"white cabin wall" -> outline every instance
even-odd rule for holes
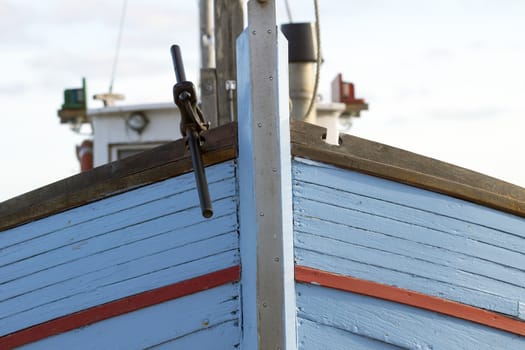
[[[116,160],[116,150],[114,145],[126,145],[146,147],[152,147],[181,138],[180,127],[180,115],[179,111],[174,104],[161,104],[157,105],[145,105],[120,107],[111,107],[90,111],[90,117],[94,132],[94,166],[96,167]],[[131,113],[138,111],[143,112],[150,121],[142,133],[138,133],[129,128],[126,124],[127,119]]]

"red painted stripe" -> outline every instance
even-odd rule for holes
[[[127,297],[61,317],[0,337],[0,349],[10,349],[55,335],[82,327],[117,316],[202,291],[228,283],[235,282],[240,279],[240,266],[235,266],[205,275],[186,280],[170,285]]]
[[[493,312],[456,302],[396,287],[320,270],[315,269],[303,266],[295,265],[295,281],[313,284],[381,299],[407,305],[418,308],[477,323],[482,325],[520,335],[525,337],[525,322]]]

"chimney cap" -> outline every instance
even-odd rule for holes
[[[287,39],[288,40],[289,58],[289,62],[317,62],[317,48],[318,46],[315,37],[314,24],[310,22],[306,22],[304,23],[289,23],[281,25],[281,30]]]

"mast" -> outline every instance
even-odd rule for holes
[[[215,57],[214,34],[214,21],[213,0],[199,0],[199,11],[200,33],[201,66],[203,69],[215,67]]]
[[[200,35],[199,39],[201,54],[201,59],[200,80],[199,84],[200,88],[201,106],[204,115],[206,115],[212,127],[218,126],[217,109],[217,82],[215,64],[214,25],[214,9],[213,0],[199,0]]]
[[[237,119],[236,99],[237,95],[236,52],[236,40],[244,28],[243,11],[243,0],[200,0],[199,6],[200,14],[201,75],[200,79],[202,106],[203,113],[207,115],[213,127],[226,124]]]
[[[244,28],[243,13],[243,0],[215,0],[215,54],[216,60],[218,115],[218,125],[223,125],[228,123],[237,119],[237,113],[235,103],[237,94],[236,83],[237,79],[236,68],[236,39],[240,35]]]

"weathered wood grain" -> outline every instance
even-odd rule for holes
[[[202,219],[195,186],[188,178],[193,174],[186,174],[110,197],[72,210],[76,215],[71,216],[71,211],[67,211],[11,229],[0,236],[0,244],[3,248],[0,258],[0,335],[6,334],[59,317],[131,295],[239,264],[239,244],[237,216],[237,188],[234,161],[210,166],[210,191],[215,207],[215,216],[211,219]]]
[[[354,228],[343,225],[317,219],[299,217],[300,227],[296,231],[296,248],[310,249],[310,245],[315,245],[317,241],[322,242],[326,246],[330,244],[341,244],[348,247],[349,251],[355,247],[355,249],[370,249],[388,254],[409,257],[414,260],[437,265],[447,269],[456,269],[465,273],[484,277],[520,287],[525,286],[525,272],[520,268],[512,268],[511,266],[497,263],[494,258],[490,260],[481,254],[474,256],[475,252],[448,249],[434,245],[430,245],[407,239],[400,238],[395,234],[384,233],[362,228]],[[458,239],[458,241],[465,241],[465,239]],[[449,278],[448,283],[454,280]]]
[[[315,350],[326,349],[328,345],[330,350],[387,350],[404,349],[387,343],[380,340],[371,338],[345,330],[329,326],[300,317],[297,321],[299,350]]]
[[[467,271],[461,266],[457,267],[452,264],[444,265],[432,261],[431,256],[426,259],[422,259],[406,254],[398,254],[390,252],[396,249],[380,250],[343,242],[316,235],[304,234],[298,234],[297,247],[304,249],[313,249],[310,247],[326,247],[325,253],[345,259],[349,259],[388,270],[394,270],[412,274],[433,281],[448,283],[453,286],[461,286],[466,287],[470,286],[474,289],[508,297],[516,300],[516,302],[525,295],[525,292],[522,285],[503,282],[496,277],[487,277],[482,274],[477,274],[471,271]]]
[[[229,284],[153,306],[99,322],[86,327],[65,333],[23,346],[19,349],[143,349],[153,347],[161,348],[164,343],[166,348],[195,349],[211,349],[215,346],[207,347],[212,344],[220,344],[231,345],[230,349],[234,349],[234,345],[239,343],[240,334],[239,321],[239,284]],[[188,341],[195,341],[194,346],[186,347]],[[221,346],[216,348],[229,349]]]
[[[208,328],[194,332],[148,348],[152,350],[192,349],[198,350],[219,349],[230,349],[235,350],[239,349],[240,337],[241,332],[239,328],[239,320],[230,320],[216,325],[208,326]]]
[[[10,229],[8,234],[0,234],[4,254],[10,246],[51,234],[58,231],[78,228],[77,232],[82,232],[82,226],[106,216],[120,215],[127,210],[140,207],[149,203],[168,198],[190,191],[194,193],[192,203],[196,203],[197,196],[195,186],[195,180],[192,173],[188,173],[179,176],[121,193],[117,196],[113,196],[62,212],[61,215],[53,215],[41,219],[36,223],[18,226]],[[210,194],[212,199],[219,199],[213,189],[215,189],[214,183],[234,178],[235,174],[235,165],[233,160],[210,166],[207,176],[212,188]],[[133,223],[133,216],[127,220]],[[36,231],[34,225],[39,225]]]
[[[498,349],[521,349],[525,347],[525,338],[523,337],[470,322],[399,304],[313,285],[298,284],[296,287],[299,324],[303,318],[334,329],[341,330],[406,349],[477,349],[481,350]],[[329,332],[321,340],[327,345],[338,338],[328,338]],[[305,339],[301,334],[302,328],[299,326],[299,337]],[[310,349],[324,349],[324,347],[310,347]],[[342,336],[340,340],[344,342],[346,338]],[[344,343],[336,345],[342,347]]]
[[[71,331],[77,330],[90,325],[153,306],[231,283],[236,283],[240,277],[240,266],[234,266],[226,269],[215,271],[211,273],[150,290],[89,308],[78,312],[53,319],[21,330],[7,335],[0,338],[0,348],[4,349],[13,348]]]
[[[47,296],[46,303],[40,306],[38,301],[30,303],[35,307],[26,310],[23,304],[17,303],[21,313],[16,309],[16,305],[8,305],[11,312],[15,308],[17,313],[9,315],[0,321],[1,335],[8,334],[24,328],[75,312],[79,311],[114,300],[162,286],[209,273],[217,270],[234,266],[240,262],[234,251],[226,251],[209,257],[195,256],[199,260],[170,266],[146,273],[142,269],[139,276],[130,278],[119,282],[106,278],[104,282],[100,287],[94,286],[92,282],[84,288],[74,290],[74,295],[61,297],[55,296],[53,301]],[[77,280],[77,284],[83,282]],[[116,273],[121,272],[117,269]]]
[[[39,274],[23,280],[16,280],[10,283],[6,287],[13,284],[16,289],[21,289],[1,302],[2,310],[0,317],[0,321],[19,313],[24,312],[56,302],[67,297],[71,302],[75,299],[84,304],[91,297],[86,294],[95,289],[108,289],[117,284],[128,283],[133,279],[139,279],[144,276],[160,272],[164,270],[186,264],[194,260],[204,259],[212,255],[217,255],[234,250],[237,245],[236,233],[234,232],[192,243],[188,242],[185,246],[173,247],[168,246],[165,250],[147,251],[142,254],[134,252],[126,254],[124,259],[109,259],[97,264],[96,270],[80,274],[72,273],[67,267],[53,270],[66,270],[65,273],[73,276],[68,276],[64,279],[50,284],[45,278],[49,273],[53,275],[54,271]],[[114,292],[122,294],[122,289]],[[75,269],[75,264],[71,264],[71,268]],[[145,247],[147,242],[140,247]],[[232,251],[231,256],[236,256]],[[38,289],[34,289],[36,284]],[[9,290],[7,294],[12,294]],[[37,285],[40,280],[41,284]],[[67,294],[63,291],[67,290]]]
[[[329,226],[339,233],[337,238],[341,236],[351,238],[362,234],[373,243],[373,237],[380,239],[386,239],[390,236],[396,237],[397,245],[409,255],[413,256],[409,250],[410,247],[428,245],[428,258],[434,259],[434,256],[441,255],[445,258],[453,259],[457,252],[461,254],[463,259],[470,258],[478,258],[499,264],[503,267],[511,267],[523,273],[525,258],[524,254],[517,250],[505,247],[505,234],[499,234],[501,240],[494,243],[484,241],[478,238],[478,233],[475,226],[460,231],[453,226],[448,228],[434,229],[409,221],[412,217],[407,217],[403,221],[388,217],[386,213],[379,207],[363,207],[361,211],[350,208],[345,208],[332,204],[325,203],[310,199],[297,198],[296,203],[300,210],[311,213],[327,213],[322,217],[315,214],[311,217],[337,224]],[[318,227],[316,221],[305,216],[305,222],[298,216],[296,229],[316,234],[324,235],[327,227]],[[430,218],[434,221],[446,220],[438,216]],[[404,246],[405,239],[418,244],[413,245],[409,242]],[[340,225],[346,225],[347,234],[344,233],[345,228],[341,228]],[[345,196],[340,192],[341,200]],[[316,227],[320,231],[315,231]]]
[[[89,242],[83,242],[76,245],[76,249],[69,246],[49,253],[41,255],[34,259],[40,264],[32,264],[32,259],[27,259],[15,264],[5,267],[0,270],[5,276],[2,283],[8,285],[10,288],[1,293],[1,300],[12,298],[31,291],[36,279],[46,281],[40,287],[45,287],[64,282],[77,277],[90,274],[113,264],[124,264],[128,262],[132,253],[133,258],[138,258],[137,254],[144,255],[153,254],[183,246],[196,242],[209,239],[236,230],[235,216],[225,216],[219,219],[196,225],[192,227],[156,232],[156,228],[145,228],[154,235],[142,237],[135,233],[126,230],[114,238],[122,237],[123,241],[130,236],[135,236],[135,242],[113,242],[105,235]],[[221,228],[220,230],[213,229],[214,225]],[[199,215],[196,210],[193,215]],[[14,267],[7,271],[9,267]]]
[[[525,216],[525,189],[463,168],[386,145],[345,134],[340,135],[342,145],[336,146],[327,144],[323,140],[323,135],[327,131],[323,128],[303,122],[293,120],[291,124],[291,132],[292,152],[294,156],[302,157],[326,163],[380,177],[445,194],[477,203],[521,216]]]
[[[508,298],[467,287],[458,286],[454,286],[448,283],[422,277],[410,273],[387,269],[347,259],[336,257],[331,257],[327,260],[325,254],[308,250],[298,249],[296,253],[297,264],[306,265],[310,267],[322,270],[336,272],[341,274],[409,289],[478,307],[490,307],[490,310],[509,315],[517,315],[517,300]]]
[[[455,198],[376,177],[311,161],[296,160],[293,164],[294,184],[294,215],[295,253],[296,263],[324,270],[396,286],[448,299],[521,318],[520,303],[525,297],[525,219]]]
[[[2,248],[2,254],[0,258],[0,283],[5,281],[6,277],[16,278],[11,273],[11,268],[17,268],[28,273],[35,271],[40,267],[45,269],[51,263],[59,264],[67,262],[69,257],[77,259],[94,252],[99,252],[102,246],[110,248],[137,240],[142,240],[149,236],[171,230],[190,228],[194,225],[206,225],[198,214],[198,200],[195,189],[170,196],[170,187],[177,188],[176,184],[167,181],[164,187],[157,190],[165,195],[161,198],[112,213],[97,211],[99,216],[75,225],[66,225],[60,228],[52,225],[53,229],[39,221],[26,225],[25,229],[24,240],[16,244],[6,245]],[[234,178],[209,184],[212,197],[218,203],[216,218],[229,214],[235,213],[235,183]],[[11,235],[0,236],[0,242],[3,246]],[[63,213],[54,217],[56,221],[63,222],[60,217],[68,213]],[[99,205],[105,207],[101,201],[85,210],[91,209]]]
[[[378,199],[382,199],[386,202],[395,203],[452,218],[458,219],[467,223],[491,228],[497,222],[496,228],[517,236],[525,237],[524,233],[521,227],[523,221],[521,217],[442,194],[430,191],[421,191],[420,188],[393,181],[382,181],[382,177],[370,176],[357,172],[323,163],[312,161],[306,159],[296,158],[295,161],[302,165],[294,168],[294,178],[311,184],[325,185],[330,188],[340,189],[345,191]],[[353,181],[359,182],[360,186],[352,186]]]
[[[295,265],[295,278],[297,282],[310,284],[338,290],[345,292],[358,294],[405,305],[476,323],[484,326],[522,336],[525,336],[525,322],[514,318],[490,311],[437,297],[402,288],[344,275],[329,272],[299,265]]]
[[[191,158],[183,140],[179,140],[128,158],[111,163],[60,181],[4,202],[0,203],[0,231],[59,212],[76,207],[132,189],[156,182],[191,171],[192,167]],[[237,156],[237,123],[232,123],[210,130],[204,135],[206,142],[204,146],[203,159],[205,165],[210,165],[233,159]]]

